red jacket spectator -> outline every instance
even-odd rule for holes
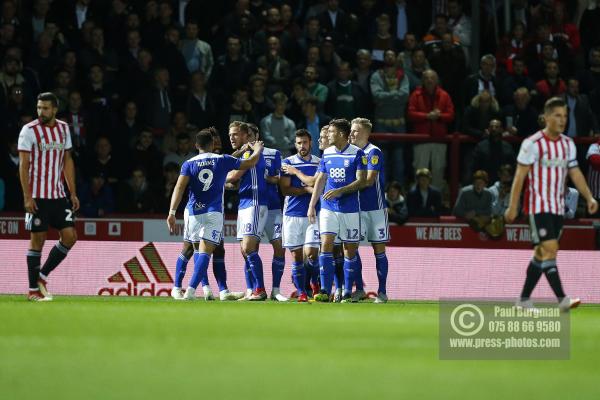
[[[427,133],[434,137],[445,136],[448,132],[448,124],[452,122],[454,118],[454,106],[448,93],[436,85],[433,90],[433,95],[428,93],[424,87],[420,86],[410,96],[408,108],[408,118],[413,127],[413,132],[418,133]],[[436,109],[439,110],[439,118],[435,120],[429,118],[428,115]]]
[[[552,97],[561,95],[565,93],[567,89],[565,81],[561,79],[557,79],[553,85],[549,80],[545,79],[537,82],[536,85],[536,89],[544,101]]]

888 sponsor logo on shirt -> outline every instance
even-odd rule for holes
[[[346,172],[345,168],[334,168],[330,169],[329,174],[330,178],[334,180],[334,182],[344,182],[346,177]]]

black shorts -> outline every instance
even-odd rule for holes
[[[47,232],[49,227],[59,230],[69,227],[74,227],[74,222],[75,218],[71,203],[67,198],[63,198],[59,199],[35,199],[37,210],[34,214],[26,213],[25,220],[25,229],[33,232]]]
[[[538,245],[542,242],[550,240],[560,240],[563,227],[563,216],[547,213],[542,213],[538,214],[530,214],[529,216],[531,239],[534,245]]]

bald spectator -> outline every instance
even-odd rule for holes
[[[408,118],[412,125],[412,131],[416,133],[427,134],[433,139],[443,137],[448,134],[448,126],[454,119],[454,106],[448,93],[438,86],[438,74],[432,70],[426,70],[423,74],[423,85],[417,88],[410,96],[408,108]],[[446,165],[446,157],[447,145],[443,143],[422,143],[414,145],[414,170],[431,167],[433,185],[439,188],[443,186],[444,173]]]
[[[526,137],[532,134],[538,130],[538,116],[539,114],[532,104],[531,97],[529,91],[526,87],[520,87],[514,92],[513,99],[513,104],[508,105],[503,109],[504,121],[507,131],[510,134],[522,137]]]

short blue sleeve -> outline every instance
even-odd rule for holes
[[[357,164],[357,170],[366,170],[367,168],[368,160],[363,150],[359,150],[356,155],[356,157],[355,161]]]
[[[186,161],[182,164],[180,175],[185,176],[190,176],[190,178],[193,174],[191,170],[191,168],[192,164],[190,162]]]
[[[233,157],[229,155],[224,155],[224,161],[227,171],[235,170],[239,169],[241,164],[241,160],[237,158]]]
[[[373,170],[381,172],[382,168],[383,161],[382,154],[381,150],[377,149],[373,149],[367,156],[367,170]]]
[[[320,161],[319,166],[316,172],[327,173],[327,171],[325,165],[325,157],[323,157]]]

